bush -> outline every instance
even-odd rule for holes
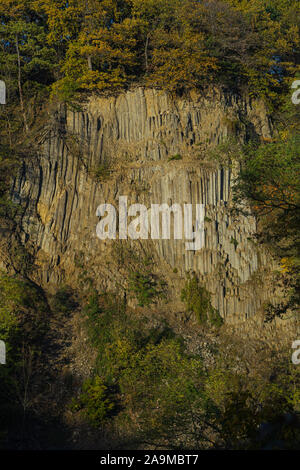
[[[223,321],[218,311],[211,306],[210,294],[205,288],[199,285],[198,279],[195,275],[188,277],[184,288],[181,293],[181,300],[186,303],[187,312],[194,313],[199,323],[203,325],[208,324],[218,327],[222,325]]]
[[[49,311],[47,301],[41,289],[29,281],[19,277],[10,276],[3,274],[0,278],[0,338],[9,341],[16,341],[18,346],[24,342],[37,342],[46,330],[47,323],[47,319],[46,315]]]
[[[133,438],[133,445],[147,445],[170,449],[210,448],[229,449],[257,449],[281,439],[287,448],[295,448],[299,439],[299,426],[296,421],[299,410],[299,370],[292,365],[286,367],[290,358],[277,351],[275,358],[273,346],[266,338],[263,348],[257,348],[256,340],[249,339],[249,343],[235,335],[218,335],[218,340],[212,347],[213,361],[208,363],[199,355],[192,355],[187,352],[183,340],[164,324],[149,330],[144,318],[134,319],[127,313],[123,302],[119,301],[116,295],[99,295],[94,292],[85,310],[89,335],[98,355],[95,367],[95,376],[85,383],[79,399],[73,401],[73,409],[84,413],[90,422],[97,427],[105,425],[109,418],[114,420],[114,426],[126,433],[127,443]],[[214,318],[209,293],[201,286],[196,277],[188,277],[183,297],[189,299],[188,307],[212,325]],[[260,430],[266,424],[274,428],[270,437],[265,441],[260,440]],[[294,422],[279,425],[286,418]],[[266,361],[266,357],[273,359]]]
[[[140,307],[149,306],[153,302],[155,298],[159,296],[161,292],[158,287],[158,283],[155,277],[151,274],[144,274],[139,272],[135,272],[131,274],[129,286],[130,290],[134,292],[138,301]]]
[[[78,400],[73,400],[72,407],[75,411],[79,410],[83,410],[89,421],[94,427],[98,427],[103,424],[106,419],[110,416],[115,408],[115,404],[111,396],[109,388],[104,383],[102,379],[97,375],[95,378],[87,380],[83,385],[82,392]]]

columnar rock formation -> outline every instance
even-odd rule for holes
[[[60,109],[53,118],[52,125],[45,129],[39,157],[24,160],[20,173],[13,182],[12,197],[24,206],[22,226],[24,240],[36,248],[36,276],[43,285],[74,280],[79,257],[90,270],[97,285],[111,287],[122,280],[119,270],[114,270],[106,255],[112,242],[100,241],[96,236],[96,210],[99,204],[109,202],[118,205],[118,196],[127,195],[130,203],[139,202],[149,207],[152,203],[204,203],[206,212],[204,248],[196,252],[186,251],[184,241],[176,240],[159,240],[151,242],[155,255],[161,262],[162,274],[167,275],[167,266],[183,277],[187,271],[194,270],[212,294],[213,303],[223,316],[244,318],[255,313],[263,301],[265,294],[255,281],[255,277],[266,263],[265,256],[258,252],[251,238],[256,223],[252,217],[233,219],[229,210],[232,175],[229,169],[222,168],[205,158],[205,148],[219,143],[226,137],[233,136],[245,141],[254,134],[262,138],[270,138],[270,125],[263,105],[244,96],[238,96],[218,90],[202,93],[191,93],[188,97],[174,98],[161,91],[140,87],[113,97],[92,97],[83,107],[82,111]]]

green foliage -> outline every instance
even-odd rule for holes
[[[149,330],[144,319],[138,320],[132,318],[125,312],[124,308],[114,304],[115,296],[106,295],[99,296],[94,292],[85,311],[89,336],[98,354],[95,371],[97,384],[92,380],[85,385],[79,401],[75,400],[75,410],[82,409],[89,419],[95,418],[98,426],[108,416],[115,415],[115,419],[136,433],[135,426],[130,417],[135,416],[138,421],[138,433],[134,437],[140,441],[147,439],[163,446],[164,440],[179,445],[185,432],[188,434],[192,421],[192,413],[196,402],[202,406],[201,416],[208,416],[212,411],[207,405],[209,398],[198,394],[197,389],[203,379],[202,361],[190,357],[185,353],[183,343],[166,324]],[[204,440],[195,433],[191,442],[195,443],[195,439]]]
[[[42,291],[34,284],[20,277],[12,277],[1,273],[0,280],[0,339],[5,341],[6,349],[6,365],[0,365],[0,411],[1,415],[0,432],[4,438],[13,423],[20,425],[21,421],[25,419],[26,410],[29,406],[31,386],[31,377],[36,372],[41,344],[47,329],[47,315],[49,311],[47,302]]]
[[[235,185],[235,203],[241,207],[245,199],[258,217],[263,240],[268,241],[281,258],[281,270],[292,278],[288,284],[291,293],[286,305],[267,306],[267,319],[280,316],[299,301],[299,148],[297,108],[290,103],[290,85],[299,73],[299,2],[295,0],[212,0],[208,2],[189,0],[27,0],[2,0],[0,6],[0,72],[8,90],[8,105],[0,110],[0,217],[15,224],[20,210],[8,197],[11,175],[25,154],[39,116],[38,109],[44,108],[50,92],[70,104],[84,92],[115,93],[133,83],[149,85],[179,93],[213,84],[224,85],[233,91],[248,89],[251,96],[262,96],[269,104],[279,131],[275,141],[242,145],[232,141],[219,150],[219,161],[224,165],[240,165],[241,169]],[[259,428],[266,420],[274,426],[274,440],[282,439],[291,448],[299,443],[299,426],[277,425],[287,412],[296,419],[299,413],[299,369],[290,365],[290,357],[277,358],[271,366],[256,370],[273,356],[276,348],[267,350],[267,357],[261,357],[255,343],[253,357],[239,345],[237,351],[231,351],[232,342],[215,353],[213,366],[203,366],[201,358],[188,354],[182,341],[165,324],[148,330],[145,319],[132,319],[124,300],[115,295],[99,295],[94,291],[83,312],[90,342],[95,349],[97,358],[93,377],[83,384],[81,396],[73,404],[75,410],[81,410],[95,427],[104,426],[108,419],[120,424],[141,445],[169,448],[259,448],[265,445],[257,438]],[[28,381],[37,369],[35,365],[47,326],[49,307],[41,290],[27,279],[2,274],[0,278],[0,339],[6,340],[8,364],[0,369],[0,436],[4,436],[15,417],[20,424],[28,406]],[[193,275],[188,278],[181,296],[189,312],[194,314],[202,325],[220,325],[223,320],[211,304],[210,295]],[[132,272],[130,288],[141,307],[150,305],[162,294],[164,287],[148,270]],[[17,238],[18,230],[13,230],[16,237],[11,249],[14,270],[25,275],[31,266],[31,258]],[[52,309],[64,315],[71,313],[77,306],[70,288],[62,288],[52,298]],[[106,179],[109,175],[108,168],[101,166],[95,172],[97,178]],[[226,126],[235,134],[241,121],[227,119]],[[175,155],[169,160],[181,160],[181,155]],[[243,122],[248,138],[250,128]]]
[[[194,313],[199,323],[203,325],[208,324],[218,327],[222,325],[223,321],[217,310],[212,307],[209,293],[204,287],[200,286],[198,278],[194,275],[191,276],[189,275],[184,288],[181,293],[181,300],[185,302],[186,306],[188,312]]]
[[[98,352],[96,364],[96,371],[101,377],[105,377],[105,382],[112,386],[114,377],[118,375],[119,371],[128,366],[135,351],[139,347],[140,341],[134,321],[129,318],[125,311],[125,306],[123,301],[116,296],[105,294],[99,296],[95,290],[90,297],[88,303],[84,309],[83,312],[86,317],[86,325],[88,334],[91,342]]]
[[[180,154],[176,154],[174,155],[170,157],[169,157],[168,161],[178,160],[182,160],[182,156]]]
[[[297,0],[271,2],[256,0],[250,2],[227,0],[212,0],[208,2],[185,1],[119,0],[71,0],[66,4],[58,0],[28,0],[24,2],[12,0],[3,0],[0,9],[1,26],[0,32],[4,51],[0,57],[10,91],[18,99],[19,85],[19,73],[21,69],[21,90],[25,94],[53,84],[51,93],[70,103],[79,91],[114,92],[135,81],[178,92],[208,84],[212,81],[235,87],[247,85],[252,95],[260,95],[278,105],[287,93],[292,79],[299,69],[296,58],[299,51],[299,4]],[[18,65],[17,45],[19,45],[20,61]]]
[[[89,422],[95,427],[101,426],[105,421],[108,418],[112,415],[115,407],[115,403],[111,399],[108,387],[105,385],[100,377],[96,376],[95,378],[85,381],[82,388],[82,392],[77,400],[73,400],[72,404],[72,408],[74,411],[83,410]]]
[[[275,139],[267,139],[263,141],[253,140],[246,144],[242,144],[232,139],[225,141],[211,152],[211,156],[225,166],[231,168],[240,169],[234,181],[233,194],[234,210],[247,216],[252,215],[256,216],[258,222],[256,235],[260,241],[266,244],[280,261],[282,274],[285,275],[285,282],[287,293],[285,302],[277,305],[267,307],[266,314],[266,319],[272,319],[277,316],[281,317],[286,311],[299,303],[299,287],[300,271],[299,238],[300,212],[299,206],[300,188],[300,173],[299,160],[300,152],[299,129],[299,116],[289,111],[288,106],[285,113],[281,117],[285,122],[278,122],[278,131]],[[237,242],[232,238],[231,242],[237,247]]]
[[[1,78],[5,81],[7,88],[7,104],[5,108],[5,117],[7,132],[12,143],[12,134],[16,129],[28,131],[34,120],[30,103],[38,103],[40,98],[44,99],[50,85],[54,82],[56,69],[58,65],[58,59],[55,49],[47,45],[46,19],[35,11],[34,1],[19,2],[12,0],[2,0],[0,7],[0,64]]]
[[[236,338],[230,337],[222,341],[219,350],[215,356],[216,361],[213,368],[209,372],[205,385],[206,391],[219,410],[218,422],[220,426],[220,433],[227,449],[254,449],[297,448],[300,433],[299,418],[299,400],[298,385],[300,377],[298,368],[291,363],[289,353],[283,350],[274,352],[274,345],[265,344],[261,349],[249,354],[249,348],[255,345],[250,338],[242,344],[243,340]],[[272,361],[269,354],[273,354]],[[262,432],[263,428],[268,432]]]
[[[210,426],[205,431],[201,433],[201,419],[209,421],[213,414],[213,409],[210,405],[210,400],[201,390],[205,375],[200,358],[191,358],[186,355],[182,346],[177,339],[165,340],[155,345],[148,345],[146,349],[140,351],[137,355],[134,367],[125,370],[120,380],[120,389],[125,397],[124,404],[126,408],[125,416],[133,414],[139,416],[139,427],[137,436],[141,442],[150,442],[161,448],[203,448],[208,438]]]
[[[45,330],[46,324],[46,315],[48,311],[47,303],[41,291],[33,284],[21,278],[13,277],[2,274],[0,278],[0,291],[1,295],[0,302],[0,335],[2,339],[6,340],[13,345],[18,346],[24,341],[28,341],[33,342],[38,340]]]
[[[250,144],[244,147],[241,159],[241,170],[234,187],[234,200],[238,208],[243,209],[246,201],[260,222],[260,238],[270,246],[276,256],[282,259],[282,271],[290,276],[290,286],[291,291],[290,300],[295,303],[299,302],[299,268],[299,250],[300,246],[299,239],[300,211],[300,144],[299,137],[290,136],[287,140],[279,139],[270,143],[260,144]],[[291,301],[287,302],[286,308],[291,307]]]
[[[244,148],[244,155],[240,173],[234,189],[236,202],[241,203],[242,199],[245,198],[250,202],[253,210],[269,224],[269,228],[273,227],[274,238],[281,236],[288,244],[288,238],[291,237],[291,244],[290,249],[292,253],[299,246],[299,242],[296,237],[299,224],[299,208],[300,166],[299,160],[300,152],[300,143],[298,138],[292,138],[288,141],[277,141],[260,145],[251,144]]]
[[[162,294],[161,287],[158,280],[155,276],[150,273],[133,272],[130,277],[129,290],[133,292],[138,300],[139,306],[143,307],[148,306],[157,298]]]
[[[88,420],[96,426],[104,426],[108,419],[122,430],[126,429],[127,437],[133,440],[132,445],[149,445],[164,449],[216,448],[229,449],[258,449],[280,440],[284,446],[294,448],[300,433],[297,424],[297,414],[299,407],[299,395],[298,391],[299,373],[295,367],[286,367],[289,357],[280,351],[272,361],[271,353],[273,346],[266,343],[263,348],[255,348],[255,343],[246,342],[233,336],[221,338],[213,354],[213,364],[204,366],[201,357],[187,354],[183,341],[166,325],[149,329],[144,319],[133,319],[126,311],[124,304],[111,295],[98,295],[95,291],[85,311],[88,316],[87,324],[89,335],[98,355],[94,378],[85,383],[79,399],[73,401],[73,409],[84,413]],[[260,436],[260,427],[269,422],[271,432],[265,439]],[[292,417],[291,422],[284,419],[288,412]],[[193,291],[199,290],[192,281]],[[270,381],[270,375],[275,377]]]

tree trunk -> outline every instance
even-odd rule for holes
[[[90,70],[92,71],[93,70],[92,61],[92,57],[90,56],[87,57],[89,71]]]
[[[18,66],[18,85],[20,100],[21,111],[23,116],[24,124],[26,132],[28,132],[28,126],[26,114],[24,106],[23,94],[21,80],[21,66],[20,53],[19,48],[18,37],[17,34],[15,39],[16,43],[16,47]]]
[[[148,50],[150,34],[148,34],[146,38],[145,51],[145,64],[146,72],[148,72]]]

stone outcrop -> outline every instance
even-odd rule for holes
[[[212,294],[213,304],[225,318],[246,318],[254,314],[268,295],[256,280],[267,265],[265,254],[258,250],[251,237],[255,229],[255,220],[251,217],[233,218],[229,209],[231,196],[232,176],[231,170],[219,167],[205,157],[207,148],[221,142],[224,138],[233,136],[245,141],[254,135],[268,139],[271,133],[270,125],[263,104],[246,97],[215,90],[201,94],[196,92],[184,97],[173,98],[161,91],[139,87],[114,97],[94,97],[84,104],[81,111],[59,109],[41,139],[40,155],[36,158],[25,160],[12,188],[13,200],[23,205],[22,230],[24,242],[36,248],[36,279],[44,285],[56,285],[61,282],[73,282],[78,276],[78,264],[85,267],[97,286],[112,288],[125,283],[122,267],[118,270],[109,254],[113,245],[121,242],[101,241],[96,237],[96,208],[104,202],[118,204],[118,196],[127,195],[130,203],[139,202],[149,207],[153,203],[204,203],[206,212],[204,248],[195,252],[186,250],[183,240],[158,240],[144,243],[156,258],[158,268],[168,281],[168,272],[176,271],[180,280],[184,279],[187,271],[194,270]]]

